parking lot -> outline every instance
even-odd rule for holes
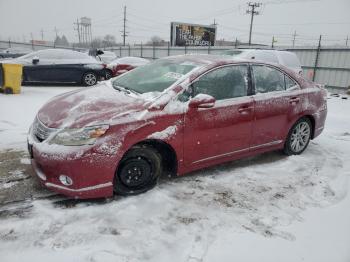
[[[32,171],[26,148],[26,133],[38,109],[50,98],[60,93],[81,88],[73,86],[63,87],[27,86],[22,88],[22,94],[10,96],[0,95],[0,132],[1,136],[0,147],[0,202],[0,254],[3,261],[23,261],[23,258],[56,261],[91,261],[228,261],[237,260],[252,261],[267,261],[278,258],[284,261],[346,261],[350,254],[348,250],[350,221],[349,203],[350,131],[348,116],[350,101],[346,95],[328,96],[328,116],[324,133],[310,144],[308,148],[302,155],[287,157],[278,152],[267,153],[256,157],[236,161],[197,172],[178,178],[164,178],[155,189],[138,196],[109,198],[105,200],[75,201],[56,195],[40,186]]]
[[[255,1],[239,0],[113,1],[77,0],[73,1],[21,0],[0,0],[0,199],[0,262],[299,262],[350,262],[350,0],[271,0]]]

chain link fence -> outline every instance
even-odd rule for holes
[[[282,49],[293,52],[297,55],[301,62],[304,73],[306,77],[329,88],[342,89],[348,89],[350,85],[350,48],[346,47],[326,47],[316,46],[311,47],[287,47]],[[188,54],[215,54],[219,55],[222,51],[237,48],[251,48],[255,46],[242,46],[244,45],[230,46],[188,47],[174,47],[169,45],[161,46],[153,46],[138,44],[133,45],[119,46],[104,48],[102,49],[114,52],[118,57],[132,56],[150,59],[156,59],[168,56]],[[73,45],[69,46],[60,46],[4,41],[0,41],[0,51],[9,48],[23,48],[35,51],[50,48],[61,48],[82,51],[87,49],[79,47]],[[256,46],[256,48],[270,48],[268,47]]]

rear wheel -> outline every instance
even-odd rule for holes
[[[113,76],[111,71],[109,70],[108,69],[105,73],[105,79],[107,80],[111,78],[113,77],[111,76]]]
[[[127,152],[121,161],[115,176],[114,185],[114,189],[115,193],[122,195],[134,195],[142,193],[147,191],[154,187],[157,183],[159,177],[160,177],[162,168],[161,157],[159,153],[153,148],[149,146],[135,146]]]
[[[96,84],[97,82],[97,75],[95,73],[91,72],[88,72],[84,74],[82,80],[82,84],[86,86],[92,86]]]
[[[302,153],[307,147],[311,138],[311,130],[312,126],[310,120],[307,118],[301,118],[295,123],[289,132],[287,139],[285,143],[284,150],[285,154],[290,155],[297,155]]]

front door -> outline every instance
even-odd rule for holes
[[[253,99],[247,95],[248,85],[248,65],[228,65],[212,70],[199,78],[190,86],[193,97],[199,94],[206,94],[212,96],[217,100],[212,108],[189,108],[185,115],[184,128],[184,160],[186,165],[200,164],[209,161],[222,158],[229,157],[240,152],[248,151],[251,141],[252,123],[254,110],[253,105]]]

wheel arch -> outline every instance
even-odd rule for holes
[[[116,174],[118,170],[120,165],[125,155],[133,148],[139,146],[139,147],[148,146],[152,147],[158,151],[162,158],[162,165],[163,163],[162,170],[163,168],[162,173],[163,174],[174,176],[177,174],[178,166],[178,160],[176,152],[172,146],[168,143],[162,140],[156,139],[146,139],[136,143],[131,146],[125,151],[118,164],[116,170]]]
[[[315,131],[315,119],[312,115],[306,114],[308,115],[304,115],[304,116],[300,118],[306,118],[310,121],[312,126],[311,129],[311,139],[315,138],[314,137]]]

